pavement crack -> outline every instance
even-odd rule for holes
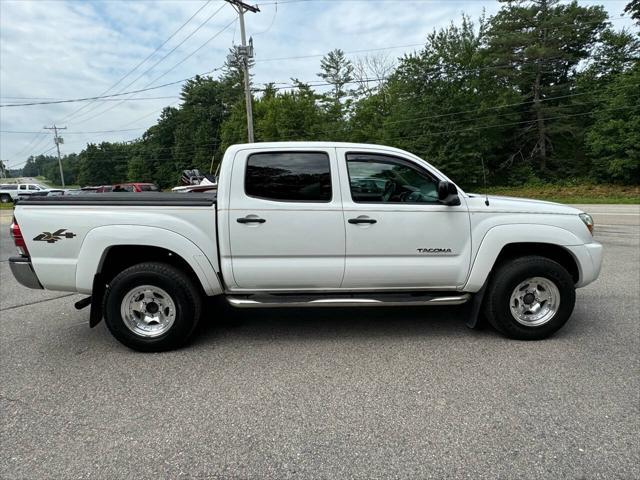
[[[50,301],[71,296],[76,295],[76,293],[68,293],[70,294],[66,294],[58,296],[40,300],[35,301],[21,304],[7,307],[3,308],[0,308],[0,312],[2,311],[6,311],[26,306],[29,306]]]

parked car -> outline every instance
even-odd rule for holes
[[[64,195],[73,196],[83,194],[88,192],[83,189],[67,189],[64,193]]]
[[[123,192],[155,192],[159,191],[158,187],[155,184],[151,183],[133,182],[135,183],[126,183],[110,185],[92,186],[83,187],[82,191],[90,191],[94,193]]]
[[[158,192],[159,190],[155,184],[151,183],[137,183],[125,183],[121,184],[113,185],[111,191],[116,192]]]
[[[47,187],[40,184],[26,183],[16,183],[14,184],[4,184],[0,185],[0,202],[5,203],[14,202],[20,198],[22,198],[33,195],[40,196],[45,196],[51,193],[54,194],[64,194],[64,189],[56,189]]]
[[[322,142],[286,142],[230,146],[223,158],[216,193],[112,194],[28,199],[17,204],[11,231],[20,255],[8,260],[17,281],[29,287],[90,294],[75,305],[79,308],[91,304],[90,325],[94,326],[104,317],[111,333],[126,346],[143,351],[167,350],[185,344],[202,315],[219,315],[204,308],[205,297],[222,296],[233,308],[451,305],[468,304],[467,325],[474,327],[481,312],[498,331],[511,338],[530,340],[547,338],[563,326],[574,310],[575,289],[590,284],[599,276],[603,247],[593,239],[593,220],[588,214],[576,208],[548,202],[471,194],[463,191],[431,164],[403,150],[375,145]]]

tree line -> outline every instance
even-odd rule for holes
[[[340,50],[331,51],[321,59],[317,81],[305,83],[293,77],[290,85],[253,85],[255,141],[328,140],[385,144],[411,151],[444,171],[463,187],[472,188],[482,181],[483,163],[490,185],[509,185],[566,180],[631,184],[640,184],[640,34],[615,27],[602,6],[585,6],[553,0],[503,0],[497,15],[472,19],[464,14],[460,20],[427,35],[423,49],[396,59],[382,54],[351,60]],[[67,184],[93,185],[135,181],[156,182],[162,189],[176,185],[183,169],[197,168],[205,172],[215,168],[229,144],[246,142],[246,118],[239,53],[232,50],[220,77],[197,77],[184,83],[179,107],[165,107],[156,123],[134,142],[89,144],[79,153],[65,156],[63,164]],[[56,157],[30,157],[23,170],[25,177],[40,174],[59,183]],[[640,25],[640,0],[629,2],[625,10]]]

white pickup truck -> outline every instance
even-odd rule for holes
[[[65,190],[59,189],[52,189],[39,184],[31,183],[15,183],[13,184],[0,184],[0,203],[7,203],[14,202],[21,198],[29,196],[45,196],[49,194],[63,194]]]
[[[188,340],[202,314],[206,297],[223,296],[234,308],[451,305],[468,303],[467,325],[474,327],[480,315],[504,335],[518,339],[542,339],[554,333],[569,319],[575,304],[575,289],[595,281],[600,271],[603,247],[592,238],[593,222],[588,213],[563,205],[538,201],[467,194],[433,166],[408,152],[384,146],[327,142],[290,142],[235,145],[229,148],[222,159],[217,193],[124,193],[89,196],[29,198],[18,202],[11,230],[20,255],[9,260],[15,278],[27,287],[76,292],[91,295],[75,304],[78,309],[91,304],[90,323],[92,327],[104,317],[110,331],[122,343],[137,350],[156,351],[177,348]]]

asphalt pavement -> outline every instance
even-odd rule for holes
[[[551,339],[534,343],[507,340],[489,329],[467,330],[461,310],[444,307],[414,308],[235,311],[223,306],[210,307],[193,344],[181,350],[162,354],[142,354],[126,349],[111,337],[103,322],[93,330],[88,328],[88,310],[76,311],[72,304],[81,296],[24,289],[14,282],[5,259],[14,251],[8,236],[6,211],[0,215],[0,475],[1,479],[137,478],[364,478],[640,479],[640,298],[640,206],[597,206],[596,237],[606,246],[601,279],[578,292],[576,309],[568,324]]]

